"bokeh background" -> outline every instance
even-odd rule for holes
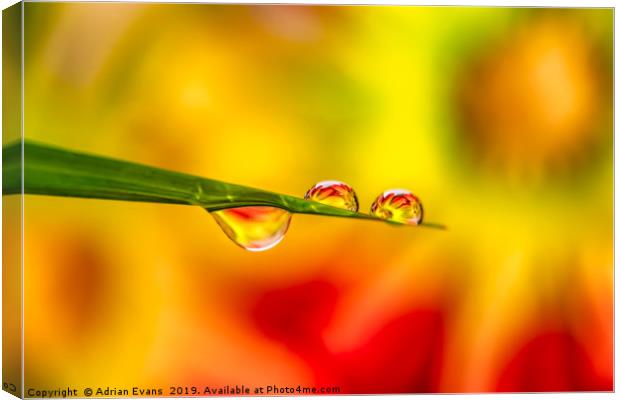
[[[364,212],[378,193],[391,187],[408,188],[423,200],[427,220],[447,224],[447,231],[397,228],[381,223],[295,214],[286,238],[274,249],[261,253],[246,252],[232,243],[203,209],[184,206],[27,196],[25,200],[25,387],[99,386],[268,385],[340,386],[343,393],[379,393],[613,390],[613,307],[612,54],[613,14],[611,9],[562,9],[353,6],[269,6],[73,3],[69,4],[25,3],[25,136],[34,140],[299,196],[319,180],[339,179],[355,187]]]

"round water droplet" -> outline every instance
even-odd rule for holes
[[[353,189],[345,183],[340,181],[330,180],[328,181],[323,181],[316,184],[307,191],[304,198],[310,200],[335,207],[346,209],[350,211],[357,212],[359,207],[357,197]]]
[[[392,189],[384,192],[376,198],[371,207],[371,214],[380,218],[408,224],[417,225],[422,223],[423,215],[423,208],[419,199],[409,191],[401,189]]]
[[[289,227],[291,219],[291,214],[285,210],[279,208],[267,206],[247,206],[227,209],[216,211],[210,213],[224,232],[233,242],[247,250],[255,252],[267,250],[277,245],[284,237]]]

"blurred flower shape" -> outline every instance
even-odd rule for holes
[[[502,164],[510,172],[522,173],[543,172],[546,166],[555,163],[571,163],[586,150],[600,130],[601,109],[609,105],[602,89],[607,75],[598,62],[601,55],[583,28],[567,19],[547,17],[533,20],[507,37],[493,50],[477,61],[467,73],[461,87],[460,100],[466,132],[476,151],[496,164]]]
[[[443,363],[446,309],[441,304],[417,305],[389,321],[370,336],[366,343],[347,352],[333,352],[326,345],[323,332],[334,319],[334,311],[342,295],[342,290],[332,283],[323,279],[306,281],[287,287],[270,289],[258,296],[251,310],[251,316],[259,330],[267,337],[280,343],[302,359],[313,370],[316,386],[340,385],[342,393],[355,394],[438,392]]]
[[[597,374],[587,353],[581,344],[568,332],[561,330],[550,330],[540,332],[521,347],[505,368],[499,379],[497,390],[504,392],[578,391],[613,391],[613,381]]]

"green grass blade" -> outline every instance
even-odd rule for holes
[[[209,179],[124,161],[76,152],[60,148],[24,140],[24,194],[32,194],[102,199],[180,204],[200,206],[210,211],[246,206],[271,206],[281,208],[293,213],[298,213],[385,221],[369,215],[350,211],[295,197]],[[17,142],[3,147],[3,195],[16,194],[21,193],[21,143]],[[443,228],[439,224],[424,224],[420,225],[436,228]]]

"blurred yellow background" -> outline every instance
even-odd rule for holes
[[[35,140],[301,197],[316,181],[342,179],[356,190],[363,213],[380,192],[393,187],[410,189],[424,202],[425,220],[447,224],[448,230],[402,229],[375,222],[295,214],[285,240],[270,251],[252,254],[234,245],[203,209],[183,206],[30,196],[25,198],[25,387],[221,385],[340,385],[343,393],[444,392],[551,390],[612,390],[613,301],[612,64],[613,13],[610,9],[542,9],[367,6],[250,6],[181,4],[25,3],[25,137]]]

